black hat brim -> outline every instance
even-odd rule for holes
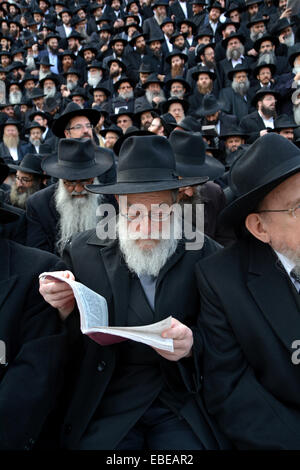
[[[248,214],[255,210],[257,206],[265,196],[281,183],[294,174],[300,172],[300,164],[299,157],[298,155],[291,160],[287,160],[285,164],[281,168],[280,175],[274,176],[271,180],[249,192],[235,199],[222,210],[219,217],[219,222],[225,226],[238,227],[243,224]]]
[[[44,174],[44,173],[33,170],[27,167],[24,167],[20,165],[8,164],[8,166],[9,168],[17,171],[21,171],[25,173],[36,175],[44,178],[48,178],[51,176]]]
[[[113,164],[113,153],[107,152],[107,154],[103,154],[103,152],[95,148],[95,165],[88,167],[74,168],[64,165],[62,161],[58,162],[57,154],[52,154],[44,157],[42,163],[42,167],[46,174],[59,179],[74,180],[82,180],[91,178],[99,176],[103,174],[111,168]]]
[[[73,117],[80,116],[84,116],[88,118],[93,126],[96,126],[101,116],[101,113],[95,109],[83,108],[83,109],[71,111],[65,114],[63,114],[54,121],[52,128],[53,133],[58,137],[63,138],[65,137],[64,131],[68,123]]]
[[[210,180],[213,180],[222,176],[225,172],[225,168],[223,164],[213,157],[205,155],[205,159],[203,164],[195,165],[187,164],[176,162],[176,168],[179,175],[183,177],[187,177],[192,174],[196,177],[205,175],[209,177]],[[185,160],[186,156],[185,156],[180,157]]]
[[[115,194],[119,195],[144,193],[168,190],[176,189],[187,186],[193,186],[203,184],[208,181],[208,177],[202,176],[204,177],[187,178],[177,179],[164,181],[134,182],[118,182],[114,184],[100,185],[87,185],[86,188],[90,192],[98,194],[108,194],[112,195]]]

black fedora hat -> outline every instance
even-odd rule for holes
[[[59,141],[58,148],[58,154],[52,154],[44,157],[42,163],[42,168],[47,174],[60,179],[74,180],[90,178],[100,176],[111,168],[114,161],[113,152],[107,149],[95,146],[91,139],[84,138],[80,139],[66,139],[64,138]]]
[[[224,49],[227,49],[227,47],[229,40],[236,38],[240,40],[243,45],[245,42],[245,36],[241,33],[237,31],[238,32],[233,32],[229,34],[230,35],[223,39],[221,43]]]
[[[174,77],[169,79],[165,82],[165,86],[167,90],[170,90],[173,83],[177,83],[175,82],[181,83],[186,90],[186,93],[188,93],[191,91],[191,87],[189,83],[181,76],[176,76]]]
[[[176,127],[178,127],[182,129],[182,130],[196,132],[202,132],[201,127],[201,123],[193,117],[189,115],[186,115],[182,120],[177,123],[176,122]]]
[[[226,140],[228,137],[232,137],[234,136],[246,138],[248,135],[244,130],[237,126],[233,128],[226,128],[220,133],[219,138],[222,139]]]
[[[279,45],[279,41],[277,37],[271,35],[267,33],[265,34],[254,42],[253,47],[258,53],[260,48],[263,42],[268,41],[272,42],[272,43],[275,47]]]
[[[129,194],[153,192],[180,188],[180,187],[197,185],[205,182],[209,179],[206,177],[185,178],[179,179],[176,170],[176,166],[174,154],[171,146],[167,139],[161,136],[153,135],[148,136],[131,136],[126,139],[121,147],[119,155],[119,162],[117,172],[117,182],[114,184],[87,185],[86,188],[91,192],[103,194]]]
[[[109,69],[112,63],[116,62],[122,69],[121,73],[123,74],[123,73],[125,74],[127,70],[127,66],[126,65],[121,59],[116,57],[115,59],[114,57],[107,61],[106,65],[108,69]]]
[[[46,129],[45,127],[41,125],[37,122],[33,120],[26,126],[25,131],[30,131],[30,129],[38,128],[41,129],[42,133],[44,133]]]
[[[146,79],[145,83],[142,84],[142,88],[145,89],[147,88],[149,84],[155,83],[159,84],[162,89],[163,87],[163,82],[159,79],[157,74],[155,73],[151,73],[147,79]]]
[[[200,132],[189,132],[182,130],[175,130],[170,134],[169,141],[171,145],[175,156],[177,172],[181,177],[200,176],[207,176],[212,180],[222,176],[225,171],[225,167],[218,160],[213,157],[206,155],[205,149],[207,148]]]
[[[202,107],[198,109],[197,114],[197,116],[201,117],[209,115],[215,114],[216,112],[221,110],[221,106],[214,95],[212,94],[208,94],[204,96],[202,103]]]
[[[274,131],[279,131],[283,129],[294,129],[298,127],[299,127],[291,116],[284,114],[280,114],[274,121]]]
[[[92,96],[95,90],[96,91],[101,91],[105,93],[106,97],[112,96],[110,91],[107,87],[100,83],[96,87],[92,88],[89,89],[89,92]]]
[[[246,65],[242,64],[238,64],[230,70],[228,71],[227,75],[230,81],[231,80],[232,82],[235,73],[241,72],[245,72],[249,75],[251,71]]]
[[[1,123],[0,127],[3,131],[5,129],[3,128],[9,125],[13,125],[16,126],[20,133],[21,129],[21,122],[13,118],[8,118],[5,122]]]
[[[224,209],[220,215],[220,222],[227,226],[239,228],[243,223],[248,214],[256,210],[258,205],[266,195],[287,178],[300,171],[300,152],[299,148],[284,137],[274,133],[268,133],[256,140],[232,165],[229,175],[229,189],[233,196],[232,202]]]
[[[133,120],[134,117],[134,113],[130,111],[128,107],[122,106],[124,107],[116,108],[115,113],[116,114],[111,114],[110,117],[111,122],[117,124],[117,120],[119,116],[123,115],[127,115],[128,116]]]
[[[14,164],[8,164],[8,167],[15,170],[21,170],[22,172],[40,176],[43,177],[48,178],[49,176],[44,174],[41,166],[42,160],[42,159],[39,154],[33,154],[29,153],[27,154],[26,154],[18,165]]]
[[[152,105],[148,103],[144,103],[144,104],[140,106],[135,109],[134,117],[137,122],[139,122],[139,120],[142,114],[146,112],[155,113],[156,116],[158,116],[160,112],[159,111],[158,109],[153,108],[153,106]]]
[[[263,22],[266,26],[266,23],[268,23],[270,19],[271,18],[267,17],[261,16],[263,15],[259,13],[255,15],[254,15],[247,24],[247,28],[251,28],[254,25],[258,23],[262,23]]]
[[[223,8],[220,2],[216,1],[212,2],[211,2],[210,6],[207,7],[208,12],[209,11],[214,8],[219,9],[221,13],[225,12],[225,8]]]
[[[46,96],[41,88],[34,88],[31,90],[30,97],[32,100],[35,99],[39,98],[44,97]]]
[[[251,103],[255,108],[256,106],[258,101],[264,97],[265,95],[270,94],[274,96],[277,100],[280,98],[280,93],[273,89],[267,87],[263,87],[259,89],[253,97],[251,101]]]
[[[172,57],[179,56],[181,58],[186,62],[187,62],[188,58],[187,54],[184,53],[178,49],[174,48],[172,52],[169,52],[167,56],[165,57],[165,61],[170,64],[171,62]]]
[[[122,75],[118,81],[113,84],[116,93],[119,87],[122,83],[126,82],[130,83],[130,84],[134,89],[135,87],[135,81],[131,78],[127,77],[126,75]]]
[[[67,125],[72,118],[76,116],[86,116],[90,120],[91,124],[95,126],[99,122],[100,116],[100,112],[92,108],[82,108],[74,102],[70,102],[66,107],[63,113],[57,118],[54,121],[52,128],[53,133],[58,137],[64,137],[64,131]]]
[[[100,130],[100,135],[105,138],[107,133],[109,132],[113,132],[119,136],[119,137],[123,134],[123,130],[118,126],[114,124],[111,124],[110,126],[104,129]]]
[[[116,155],[119,155],[120,149],[124,141],[131,136],[144,136],[153,135],[153,133],[149,131],[145,130],[141,130],[135,126],[130,126],[130,127],[126,129],[125,133],[121,135],[114,145],[113,150]]]
[[[269,68],[273,77],[276,72],[276,68],[275,64],[270,64],[263,62],[259,64],[256,64],[254,68],[253,69],[253,75],[256,79],[256,76],[261,72],[259,71],[263,68]]]
[[[192,73],[192,77],[196,82],[198,79],[199,75],[204,73],[208,75],[212,79],[210,80],[215,80],[216,76],[216,74],[206,66],[198,65],[194,72]]]
[[[66,77],[71,74],[77,75],[79,77],[81,76],[81,72],[77,69],[74,67],[70,67],[67,71],[63,73],[63,76]]]
[[[284,18],[286,17],[279,19],[273,27],[272,26],[271,33],[277,36],[279,36],[281,32],[290,27],[294,26],[295,23],[293,21],[289,22],[288,18]]]
[[[296,43],[290,50],[290,51],[288,59],[291,66],[292,68],[294,65],[294,61],[296,58],[296,57],[300,55],[300,43]]]
[[[171,104],[176,103],[178,103],[182,105],[185,115],[187,112],[189,107],[189,103],[187,100],[173,96],[173,97],[168,98],[167,100],[159,104],[161,105],[159,106],[163,114],[164,113],[168,113],[170,108]]]

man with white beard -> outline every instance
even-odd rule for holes
[[[47,174],[59,179],[57,183],[48,187],[29,197],[27,201],[27,216],[28,222],[27,245],[40,248],[61,255],[65,245],[70,237],[75,233],[97,227],[97,217],[98,197],[87,192],[83,186],[93,183],[95,178],[100,177],[113,166],[113,153],[109,150],[95,147],[91,139],[60,139],[58,147],[58,155],[52,154],[43,158],[42,167]]]
[[[103,69],[102,65],[99,61],[95,60],[94,59],[87,67],[88,72],[87,77],[87,82],[90,87],[95,88],[102,81],[103,77]]]
[[[146,81],[142,86],[145,91],[145,95],[140,97],[136,98],[135,103],[135,112],[139,112],[140,109],[147,105],[152,107],[154,109],[158,109],[161,103],[167,100],[163,88],[163,82],[159,79],[157,74],[151,74]]]
[[[165,329],[161,336],[173,339],[174,351],[169,352],[132,341],[100,346],[81,334],[78,325],[78,313],[72,293],[66,284],[41,279],[40,291],[45,300],[58,309],[62,319],[66,319],[73,339],[86,344],[77,364],[76,382],[65,402],[68,406],[63,424],[71,422],[77,435],[62,433],[61,447],[71,449],[91,449],[144,450],[215,449],[227,447],[225,442],[205,411],[198,382],[201,353],[201,337],[196,323],[200,307],[200,296],[194,297],[194,262],[219,249],[213,241],[206,238],[201,249],[187,250],[185,240],[181,236],[181,221],[173,205],[177,199],[179,187],[204,183],[206,177],[178,179],[174,155],[167,138],[156,136],[129,136],[121,145],[117,183],[110,185],[89,185],[87,189],[97,194],[115,194],[119,202],[120,214],[116,240],[104,241],[98,231],[90,231],[73,238],[65,253],[69,271],[61,272],[63,276],[76,278],[107,299],[110,326],[140,326],[164,319],[172,314],[171,328]],[[95,366],[99,372],[95,376]],[[86,367],[77,367],[84,363]]]
[[[22,92],[20,88],[19,84],[15,83],[11,83],[9,86],[9,103],[13,105],[17,104],[21,104],[20,103],[22,99]]]
[[[39,81],[40,85],[40,86],[43,90],[46,98],[48,97],[52,97],[59,98],[60,96],[61,95],[57,92],[57,88],[59,85],[59,81],[57,77],[57,75],[53,74],[49,75],[48,75],[43,79]]]
[[[294,120],[296,123],[296,124],[300,125],[300,88],[298,88],[292,95],[291,99],[293,104],[293,112]]]
[[[249,57],[245,57],[245,49],[244,45],[245,41],[245,37],[241,33],[237,32],[236,33],[232,33],[224,39],[222,41],[222,45],[226,50],[226,58],[222,60],[219,64],[220,71],[222,75],[222,81],[223,87],[231,87],[231,82],[228,76],[228,72],[232,70],[236,65],[241,64],[249,69],[251,64]]]
[[[130,79],[126,76],[122,76],[114,85],[114,89],[117,94],[115,96],[112,100],[112,108],[113,114],[118,114],[118,110],[122,108],[126,109],[130,113],[134,113],[134,103],[135,105],[134,90],[135,82]]]
[[[249,94],[250,82],[248,76],[250,70],[246,67],[244,65],[238,64],[234,69],[228,72],[228,77],[231,81],[231,87],[229,87],[222,89],[219,95],[219,99],[223,104],[223,111],[229,114],[235,115],[237,118],[239,123],[242,118],[246,115],[248,115],[250,111],[255,109],[251,105],[251,99]]]
[[[33,120],[25,129],[26,133],[30,132],[29,133],[29,142],[27,146],[27,152],[33,154],[39,154],[40,152],[40,145],[42,144],[43,138],[43,133],[45,132],[46,128],[37,122]]]
[[[14,162],[11,160],[17,161],[22,159],[27,151],[27,144],[23,141],[21,141],[19,136],[21,123],[13,118],[9,118],[1,125],[1,130],[3,133],[2,141],[0,144],[0,154],[9,164]]]

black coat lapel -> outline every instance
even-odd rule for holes
[[[13,287],[16,281],[18,276],[11,276],[10,267],[9,260],[10,262],[10,248],[8,243],[4,240],[0,238],[0,257],[1,261],[0,280],[0,311],[5,300],[7,296]]]
[[[248,287],[263,314],[277,335],[290,352],[292,343],[295,339],[299,339],[300,325],[300,312],[291,290],[290,282],[283,268],[279,267],[271,248],[259,242],[253,242],[250,246],[249,269]]]
[[[111,287],[113,295],[114,307],[114,318],[109,319],[113,323],[109,326],[127,326],[127,313],[129,297],[130,281],[130,274],[123,259],[120,254],[117,241],[101,250],[101,254],[103,261]]]

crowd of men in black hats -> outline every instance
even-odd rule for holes
[[[38,371],[44,369],[39,383],[32,373],[36,396],[26,389],[23,397],[12,393],[13,374],[0,369],[0,393],[3,386],[4,406],[0,405],[0,449],[3,436],[3,448],[32,448],[36,445],[74,449],[137,448],[171,449],[300,448],[292,433],[300,431],[300,400],[270,376],[273,356],[260,363],[265,347],[253,330],[266,326],[251,317],[252,300],[241,284],[245,278],[243,260],[252,259],[252,249],[239,244],[247,229],[255,241],[253,264],[259,272],[258,254],[271,265],[274,258],[257,241],[270,245],[279,258],[281,269],[292,268],[287,273],[298,290],[300,257],[290,266],[287,261],[294,250],[282,250],[272,225],[267,236],[251,212],[288,212],[292,218],[299,219],[299,206],[273,210],[264,200],[286,179],[299,177],[300,119],[300,8],[287,6],[287,0],[109,0],[105,1],[24,0],[0,2],[0,251],[7,254],[4,265],[5,294],[10,293],[14,278],[27,277],[26,289],[16,285],[19,298],[28,297],[20,316],[25,325],[17,346],[11,338],[12,319],[3,330],[10,361],[14,366],[25,355]],[[135,203],[136,194],[145,195],[136,201],[149,203],[148,194],[161,203],[177,202],[191,207],[191,225],[197,229],[197,205],[204,203],[204,247],[192,255],[172,242],[158,257],[157,265],[135,248],[122,243],[121,231],[118,246],[97,240],[95,229],[102,216],[96,208],[107,203],[123,216],[119,196],[126,195]],[[113,324],[138,325],[164,318],[171,308],[174,315],[171,337],[177,345],[173,356],[126,344],[97,350],[93,341],[79,338],[78,314],[70,288],[40,283],[43,301],[38,297],[36,273],[66,270],[107,299]],[[19,399],[29,414],[23,413],[18,431],[11,422],[18,409],[12,406]],[[220,267],[214,288],[214,267],[208,261],[221,246],[228,247],[227,254],[214,257]],[[230,276],[238,286],[237,302],[220,304],[230,290]],[[69,367],[67,347],[87,366],[79,371]],[[293,337],[278,318],[273,326],[290,346]],[[35,316],[39,307],[48,323],[43,329],[38,320],[31,336],[31,316]],[[237,307],[244,302],[248,337],[239,323]],[[201,305],[207,335],[200,339],[197,315]],[[285,354],[266,328],[270,348],[274,347],[281,361]],[[299,378],[290,367],[280,378],[299,385]],[[66,362],[70,383],[65,383],[58,370],[58,361]],[[42,362],[45,350],[56,345],[57,355]],[[80,402],[95,387],[101,400],[92,395],[82,409]],[[118,360],[133,378],[130,384],[123,379]],[[72,397],[69,408],[62,397],[55,401],[62,389]],[[56,423],[63,419],[62,435],[53,440]],[[299,311],[299,298],[293,290],[294,301],[286,308]],[[15,259],[37,260],[23,270]],[[92,368],[102,373],[107,364],[109,369],[96,381]],[[19,368],[15,384],[22,383],[24,371]],[[179,302],[175,294],[182,281],[184,288]],[[43,436],[44,426],[51,435],[50,445]],[[210,373],[202,396],[202,377]],[[251,413],[261,419],[251,428]],[[280,282],[271,270],[270,275],[280,291]],[[209,352],[202,368],[202,347]],[[234,353],[232,357],[222,342],[222,336]],[[129,316],[127,322],[122,318],[121,304]],[[57,308],[61,319],[49,320]],[[252,289],[260,304],[261,289]],[[6,300],[3,312],[15,307]],[[234,272],[231,268],[237,259],[242,260]],[[151,422],[160,425],[150,434]],[[147,313],[139,318],[138,306]],[[36,407],[36,421],[29,418]],[[280,420],[288,424],[281,432]],[[294,264],[299,268],[294,281]],[[256,400],[253,387],[262,398]],[[228,381],[221,392],[223,377]],[[1,331],[1,296],[0,292],[0,335]],[[34,343],[41,336],[41,346]],[[97,261],[100,246],[102,259]]]

